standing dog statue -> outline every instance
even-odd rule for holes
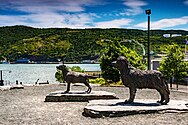
[[[92,76],[82,73],[80,73],[67,70],[69,69],[64,65],[59,65],[61,66],[57,66],[56,68],[62,71],[63,76],[65,81],[67,84],[67,90],[63,93],[68,93],[70,90],[70,84],[73,83],[83,83],[88,87],[87,91],[84,92],[89,93],[90,93],[92,89],[88,81],[88,78],[97,78],[93,76]]]
[[[118,68],[120,71],[122,81],[125,86],[129,88],[130,94],[130,95],[129,99],[124,102],[127,103],[132,103],[134,100],[136,93],[137,88],[142,89],[144,88],[155,89],[160,93],[161,99],[161,100],[156,102],[166,105],[169,101],[169,95],[170,93],[167,82],[166,82],[162,76],[162,73],[158,71],[151,70],[147,70],[143,71],[135,68],[129,64],[128,60],[123,56],[121,56],[117,58],[117,61],[113,62],[114,66]]]

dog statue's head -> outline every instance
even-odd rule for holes
[[[117,59],[117,61],[113,61],[112,64],[114,66],[118,68],[121,68],[123,66],[128,66],[128,62],[127,58],[123,56],[119,56]]]
[[[68,70],[68,68],[64,65],[60,65],[55,67],[59,70],[65,71],[63,70]]]

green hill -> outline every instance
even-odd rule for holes
[[[134,29],[80,29],[56,28],[47,28],[43,29],[39,28],[35,28],[24,26],[9,26],[5,27],[0,27],[0,58],[5,57],[12,61],[14,61],[19,58],[28,58],[34,61],[57,61],[58,58],[61,59],[65,57],[65,61],[76,61],[78,62],[85,59],[92,59],[97,58],[100,54],[102,47],[99,41],[103,39],[116,40],[120,41],[127,39],[134,39],[138,41],[145,46],[147,46],[146,42],[147,40],[147,31],[140,30]],[[161,51],[161,46],[175,42],[180,45],[184,45],[184,41],[187,37],[188,31],[176,30],[152,30],[151,33],[151,39],[152,49],[157,53]],[[135,43],[126,42],[122,44],[135,50],[140,54],[142,53],[140,47]],[[165,38],[164,39],[163,34],[182,34],[182,37]]]

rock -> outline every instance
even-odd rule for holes
[[[156,113],[159,112],[163,113],[168,112],[188,112],[188,101],[178,100],[170,100],[170,102],[166,105],[162,105],[158,103],[155,102],[155,100],[135,100],[135,102],[130,104],[126,104],[125,105],[124,100],[120,100],[114,99],[116,100],[90,100],[88,104],[84,109],[83,115],[85,116],[94,117],[109,117],[124,116],[138,114]]]
[[[91,93],[87,94],[85,92],[79,91],[74,91],[67,93],[62,92],[64,91],[55,91],[57,92],[52,92],[46,96],[45,101],[46,102],[86,102],[90,100],[103,99],[118,99],[114,93],[112,93],[104,91],[92,91]]]

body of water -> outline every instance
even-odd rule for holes
[[[0,70],[3,70],[3,80],[8,81],[11,83],[15,83],[17,79],[20,83],[21,82],[24,84],[34,84],[39,78],[39,82],[46,82],[48,79],[49,83],[58,83],[55,78],[56,69],[56,65],[57,66],[61,64],[0,64]],[[100,71],[100,65],[98,64],[66,64],[66,65],[71,67],[74,66],[79,66],[86,71]],[[10,70],[11,72],[11,73],[9,72]]]

